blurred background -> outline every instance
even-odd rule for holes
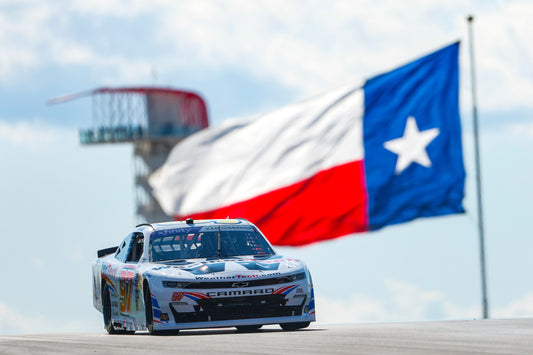
[[[263,113],[348,83],[358,83],[460,39],[461,109],[465,165],[467,172],[465,214],[421,220],[299,248],[277,248],[278,252],[304,259],[314,275],[318,324],[466,319],[481,318],[481,292],[475,192],[467,16],[473,13],[479,111],[489,305],[491,318],[533,317],[533,248],[530,203],[533,198],[533,80],[532,3],[528,1],[424,1],[420,0],[336,1],[328,4],[318,1],[151,1],[0,1],[0,199],[2,292],[0,296],[0,334],[67,332],[103,332],[102,316],[92,305],[91,267],[98,249],[116,245],[135,224],[133,147],[129,144],[80,146],[77,130],[91,126],[91,101],[89,97],[50,107],[46,101],[63,94],[106,86],[169,86],[197,92],[206,100],[211,126],[230,118]]]

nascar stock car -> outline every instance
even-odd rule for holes
[[[283,330],[294,330],[307,327],[315,319],[314,292],[310,273],[302,261],[278,255],[256,226],[244,219],[204,220],[193,220],[189,218],[185,221],[148,224],[140,224],[116,247],[99,250],[97,259],[93,266],[93,304],[103,315],[105,329],[111,334],[130,333],[140,330],[148,330],[151,334],[177,332],[182,329],[221,327],[235,327],[241,331],[254,331],[267,324],[279,324]]]

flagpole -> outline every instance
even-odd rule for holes
[[[486,276],[485,259],[484,232],[482,200],[481,185],[481,174],[480,161],[479,144],[478,123],[477,104],[476,83],[474,62],[473,39],[473,29],[472,31],[474,17],[470,14],[467,18],[468,23],[469,35],[470,59],[472,96],[473,110],[473,126],[476,174],[477,196],[478,217],[479,239],[479,250],[481,275],[482,303],[483,319],[488,319],[489,317]]]

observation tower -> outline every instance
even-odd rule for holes
[[[92,127],[79,130],[79,137],[81,145],[132,143],[134,147],[135,191],[135,211],[138,222],[158,222],[172,220],[171,216],[166,215],[153,195],[152,190],[148,182],[148,176],[164,164],[173,147],[186,137],[208,126],[208,117],[206,105],[202,97],[195,93],[171,88],[147,87],[129,87],[125,88],[100,88],[84,92],[67,95],[50,100],[50,104],[60,103],[85,96],[92,96]]]

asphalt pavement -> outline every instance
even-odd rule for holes
[[[309,328],[303,330],[288,332],[282,331],[278,326],[268,326],[254,333],[239,333],[233,328],[182,331],[178,335],[152,336],[145,332],[139,332],[134,335],[109,335],[104,332],[88,334],[41,334],[7,335],[0,336],[0,354],[44,354],[48,353],[91,354],[130,354],[171,352],[181,354],[376,354],[533,354],[533,319],[508,319],[504,320],[484,320],[396,323],[333,325],[313,325]]]

